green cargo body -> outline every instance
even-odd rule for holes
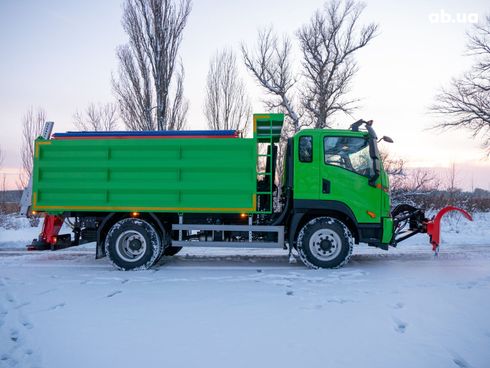
[[[99,211],[124,212],[128,211],[177,212],[214,212],[247,213],[256,211],[256,182],[257,138],[154,138],[144,139],[121,139],[37,140],[35,148],[33,187],[33,210],[54,213],[69,211]]]

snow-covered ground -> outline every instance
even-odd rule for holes
[[[164,259],[153,270],[133,272],[116,271],[105,259],[94,260],[93,244],[56,252],[27,253],[21,248],[38,233],[38,229],[0,229],[0,367],[318,367],[490,367],[490,214],[477,214],[472,224],[455,216],[445,223],[440,255],[435,259],[425,236],[420,235],[387,252],[360,245],[348,266],[338,270],[308,270],[299,263],[289,264],[284,250],[183,250],[178,256]]]

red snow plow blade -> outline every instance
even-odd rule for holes
[[[453,211],[457,211],[464,215],[464,217],[470,221],[473,221],[472,216],[466,211],[460,208],[452,206],[447,206],[439,211],[432,219],[426,222],[426,232],[430,238],[430,242],[432,245],[433,251],[436,251],[440,243],[440,224],[443,216],[447,213]]]

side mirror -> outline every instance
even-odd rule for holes
[[[394,143],[393,139],[387,136],[383,136],[382,138],[377,141],[380,142],[382,140],[389,143]]]

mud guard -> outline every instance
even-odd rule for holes
[[[431,245],[432,245],[433,251],[437,251],[438,247],[440,243],[440,224],[443,216],[449,212],[453,211],[457,211],[464,215],[464,217],[470,221],[474,221],[473,220],[472,216],[466,211],[460,208],[452,206],[447,206],[439,211],[431,220],[427,221],[426,226],[426,232],[429,236]]]

